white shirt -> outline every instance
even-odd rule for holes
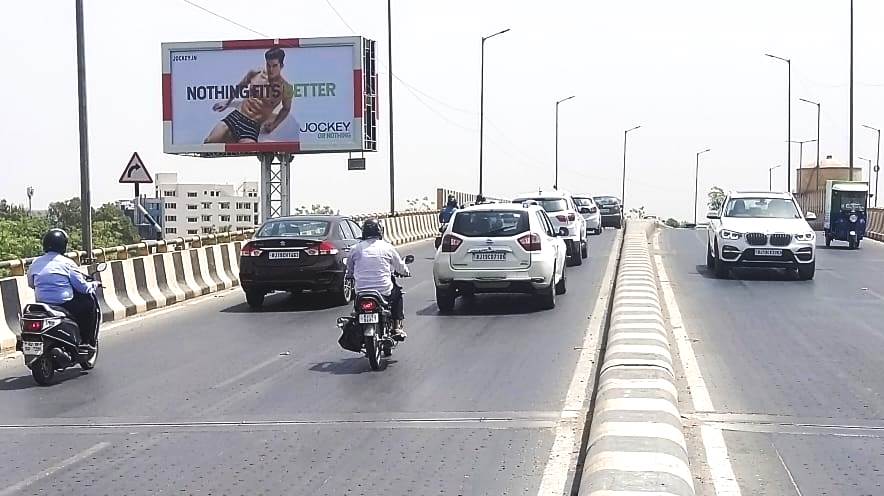
[[[347,265],[347,273],[355,279],[356,292],[376,290],[385,295],[391,295],[393,288],[392,276],[394,271],[406,276],[411,275],[406,265],[393,245],[383,240],[375,239],[370,239],[358,243],[351,251]]]

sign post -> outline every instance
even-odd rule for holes
[[[143,183],[148,184],[153,183],[153,179],[137,152],[134,152],[124,169],[118,183],[130,183],[135,185],[135,197],[136,199],[140,197],[139,185]]]

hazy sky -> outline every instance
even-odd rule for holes
[[[801,97],[823,102],[822,153],[846,160],[848,152],[849,0],[635,0],[597,1],[448,0],[444,2],[393,0],[394,73],[410,86],[394,84],[398,202],[433,194],[438,185],[474,192],[477,188],[480,37],[508,27],[513,30],[486,43],[486,194],[509,195],[554,183],[554,101],[575,93],[578,97],[560,106],[560,186],[573,191],[620,195],[623,130],[641,123],[642,129],[630,134],[627,203],[667,217],[691,218],[695,152],[711,146],[701,163],[700,194],[710,186],[767,188],[769,167],[786,162],[786,64],[762,56],[767,52],[793,58],[793,140],[815,138],[816,107],[797,101]],[[153,173],[178,171],[182,182],[233,182],[258,179],[259,167],[255,158],[199,159],[162,154],[160,42],[259,38],[256,34],[211,15],[181,0],[85,0],[88,91],[93,200],[96,204],[130,196],[132,187],[116,184],[123,166],[136,149]],[[7,146],[0,162],[4,170],[0,196],[24,204],[26,185],[36,187],[35,208],[79,194],[74,0],[48,0],[41,2],[3,2],[5,23],[0,33],[1,94],[5,96],[2,130]],[[293,173],[293,204],[325,203],[351,213],[384,210],[388,202],[387,111],[381,113],[379,152],[368,155],[368,172],[347,172],[346,155],[296,156]],[[856,0],[856,156],[875,157],[875,135],[859,124],[884,126],[883,1]],[[199,4],[274,38],[352,35],[325,0],[267,0],[250,4],[239,0],[193,0]],[[386,3],[382,0],[330,0],[356,33],[377,40],[383,82],[387,71]],[[805,145],[805,163],[814,161],[815,145]],[[778,169],[779,188],[785,188],[785,169]],[[799,147],[795,144],[792,164],[797,167]],[[381,103],[387,105],[385,83]]]

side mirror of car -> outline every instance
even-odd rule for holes
[[[721,217],[720,213],[716,211],[709,211],[706,216],[707,219],[720,219]]]
[[[415,258],[413,255],[407,255],[404,260],[405,264],[410,264],[414,262]]]
[[[570,235],[570,232],[568,228],[566,227],[561,227],[558,232],[558,236],[561,237],[566,237]]]
[[[591,211],[589,207],[580,207],[579,212],[582,214],[587,214],[591,213]]]
[[[813,212],[806,212],[805,217],[806,220],[813,221],[817,220],[817,215]]]

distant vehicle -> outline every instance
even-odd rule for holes
[[[611,196],[597,196],[592,198],[600,209],[602,227],[613,227],[621,230],[623,224],[623,216],[621,200],[619,198]]]
[[[528,193],[517,196],[513,203],[521,204],[526,201],[534,201],[547,212],[554,227],[554,232],[558,232],[561,227],[565,227],[569,231],[563,238],[567,247],[568,260],[571,265],[581,266],[584,259],[588,257],[588,251],[586,221],[580,213],[570,194],[562,191],[555,190],[551,191],[539,191],[535,193]]]
[[[326,293],[334,304],[341,305],[349,303],[353,297],[352,282],[345,278],[346,266],[345,260],[351,248],[358,243],[362,235],[361,228],[348,217],[325,215],[306,215],[277,218],[266,221],[259,229],[255,237],[242,247],[240,259],[240,282],[249,306],[256,309],[261,307],[266,294],[273,291],[288,291],[294,294],[306,291]]]
[[[707,216],[710,221],[707,231],[708,235],[706,264],[720,278],[727,278],[732,268],[744,267],[796,269],[801,280],[813,279],[815,272],[815,233],[806,220],[816,220],[816,215],[810,211],[804,216],[791,194],[768,192],[732,192],[726,198],[720,211],[710,212]]]
[[[471,206],[456,213],[443,236],[441,247],[436,255],[433,271],[436,289],[436,301],[441,312],[452,312],[457,296],[469,296],[479,293],[533,293],[542,309],[553,309],[556,304],[556,296],[566,293],[566,248],[564,237],[571,234],[566,227],[556,228],[541,206],[530,203],[520,205],[503,203]]]
[[[824,218],[825,241],[827,248],[835,240],[848,242],[850,249],[858,249],[867,229],[867,214],[869,186],[867,182],[851,181],[839,181],[829,180],[826,184],[826,198]]]
[[[601,219],[601,214],[598,207],[592,197],[579,195],[572,198],[577,207],[579,212],[583,217],[585,219],[587,232],[593,234],[601,234],[602,230]]]

